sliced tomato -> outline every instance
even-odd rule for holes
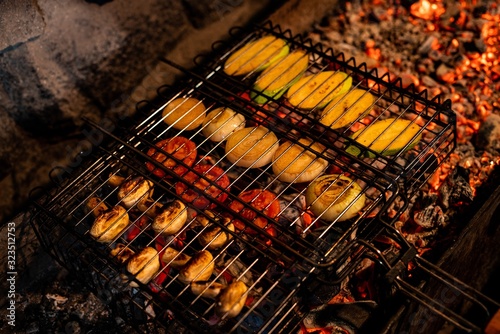
[[[215,199],[220,202],[224,202],[227,197],[227,193],[218,188],[213,184],[217,184],[222,189],[229,190],[230,181],[222,168],[208,164],[197,165],[192,169],[205,177],[201,179],[196,173],[190,172],[184,175],[184,180],[193,186],[188,186],[188,185],[180,181],[176,183],[175,187],[177,195],[180,195],[185,202],[191,204],[200,209],[204,209],[210,207],[214,207],[209,200],[203,195],[207,195]]]
[[[243,202],[249,203],[252,207],[261,212],[270,218],[276,218],[280,211],[280,205],[275,194],[268,190],[256,189],[243,191],[238,197],[242,201],[234,201],[230,203],[230,208],[236,212],[241,216],[252,222],[259,227],[267,231],[272,236],[276,236],[277,233],[273,224],[268,223],[268,219],[256,213],[256,212],[244,206]],[[258,232],[253,229],[248,227],[241,221],[234,218],[233,223],[237,229],[242,230],[250,234],[255,234]]]
[[[146,154],[166,167],[173,170],[178,175],[183,175],[187,172],[187,168],[177,163],[177,161],[169,157],[161,151],[163,151],[169,154],[173,157],[190,167],[194,164],[197,154],[196,144],[190,140],[184,137],[174,137],[166,139],[160,141],[155,144],[156,147],[151,147]],[[165,171],[156,167],[152,162],[146,162],[146,166],[148,170],[158,177],[162,178],[166,176]]]

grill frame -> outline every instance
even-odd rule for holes
[[[62,201],[61,208],[64,212],[67,207],[64,196],[72,196],[70,189],[78,183],[78,177],[87,175],[93,177],[95,162],[103,159],[122,164],[134,172],[149,177],[144,171],[144,163],[147,159],[167,173],[173,173],[144,154],[144,148],[136,149],[146,142],[146,147],[153,147],[154,141],[144,139],[144,134],[149,128],[150,121],[159,114],[167,102],[172,99],[172,95],[177,96],[183,89],[173,91],[163,88],[159,88],[159,101],[140,103],[138,117],[134,122],[135,126],[118,129],[117,134],[109,132],[103,127],[90,121],[88,123],[103,133],[107,139],[105,144],[95,147],[90,158],[84,159],[89,163],[83,165],[62,182],[58,184],[51,194],[46,195],[43,200],[36,202],[37,208],[32,221],[36,231],[44,246],[63,266],[75,271],[90,274],[93,289],[104,293],[104,299],[109,301],[109,305],[119,305],[116,309],[125,308],[119,313],[126,315],[133,324],[136,320],[135,313],[127,304],[135,304],[138,310],[147,313],[149,304],[154,304],[156,308],[164,311],[151,321],[146,321],[149,330],[159,330],[171,325],[175,328],[185,322],[201,322],[200,317],[195,314],[182,315],[166,325],[162,321],[170,316],[166,307],[161,293],[164,289],[160,287],[160,293],[156,294],[151,292],[150,288],[139,284],[140,287],[134,295],[125,295],[127,302],[118,302],[114,296],[106,296],[106,292],[113,288],[123,271],[121,267],[109,260],[109,253],[96,251],[95,242],[86,235],[88,228],[82,232],[71,226],[67,226],[67,222],[61,219],[64,214],[56,215],[58,201]],[[284,266],[285,270],[298,270],[305,274],[298,275],[299,281],[276,306],[282,313],[266,319],[265,326],[284,332],[289,329],[297,329],[302,318],[292,315],[298,306],[295,295],[307,279],[318,279],[317,274],[325,268],[329,271],[327,277],[331,283],[338,283],[353,271],[358,263],[354,261],[351,266],[344,267],[340,260],[351,257],[360,250],[355,247],[362,245],[373,250],[375,254],[370,256],[384,262],[372,244],[375,238],[382,234],[393,235],[391,225],[398,213],[388,215],[386,212],[392,203],[397,198],[405,202],[408,197],[432,175],[431,171],[439,165],[432,163],[422,162],[423,174],[415,178],[410,169],[396,169],[394,180],[381,171],[366,162],[347,156],[345,161],[338,167],[343,171],[350,171],[350,162],[354,162],[368,169],[373,174],[365,174],[358,171],[356,179],[365,179],[373,175],[379,176],[373,184],[380,188],[379,194],[389,191],[393,193],[386,200],[376,203],[382,214],[377,214],[375,219],[365,225],[353,224],[351,229],[347,229],[342,240],[348,244],[345,248],[337,242],[322,254],[316,254],[321,260],[312,263],[307,255],[291,261],[289,265]],[[189,79],[183,91],[207,94],[215,94],[209,98],[234,106],[239,111],[245,113],[245,107],[250,103],[234,93],[230,94],[231,102],[223,95],[229,92],[220,83],[211,81],[215,72],[212,68],[207,74],[206,69],[198,63],[201,73],[190,73]],[[89,262],[80,255],[71,258],[63,241],[68,234],[75,238],[76,242],[82,242],[84,251],[90,251],[94,260]],[[427,108],[439,108],[437,115],[439,122],[442,115],[451,112],[449,101],[443,103],[438,99],[431,101],[426,100],[426,92],[419,94],[413,92],[415,103],[425,101]],[[400,263],[407,264],[415,258],[411,247],[403,241],[398,242],[409,250],[384,264],[388,271],[397,264],[402,273]],[[283,256],[289,249],[276,238],[270,236],[266,233],[258,231],[258,236],[271,239],[273,244],[264,251],[272,250]],[[378,78],[376,71],[364,72],[370,78],[375,78],[378,85],[405,92],[401,86],[399,78],[395,84],[384,81],[385,76]],[[175,193],[161,181],[153,179],[155,187],[161,188],[164,193],[176,197]],[[351,71],[358,72],[367,68],[362,65],[356,68],[355,59],[345,61]],[[267,23],[271,28],[263,27],[262,30],[268,33],[278,31],[284,35],[290,32],[281,32],[279,27]],[[352,243],[347,236],[357,228],[358,235]],[[446,127],[444,133],[453,127],[454,118],[451,114],[446,116],[453,121]],[[395,166],[388,158],[377,155],[377,159],[385,160],[388,165]],[[247,241],[246,247],[259,252],[259,248]],[[217,224],[227,232],[232,233],[223,225],[212,219],[212,224]],[[238,330],[237,326],[241,326],[243,320],[236,322],[230,330]],[[258,106],[251,106],[269,116],[269,112]],[[272,261],[273,257],[261,250],[266,259]],[[322,57],[326,57],[330,51],[320,50]],[[88,198],[96,193],[95,189],[83,197]],[[414,168],[418,158],[415,158],[410,165]],[[265,292],[266,296],[277,290],[272,289]],[[422,151],[416,155],[420,158],[426,154]],[[251,315],[253,308],[250,308],[245,315]],[[84,201],[79,200],[76,207],[81,206]],[[233,234],[240,241],[245,241],[245,239]],[[202,322],[197,330],[205,329]],[[316,251],[311,247],[304,247],[309,251]],[[341,54],[334,57],[337,59],[345,57]],[[175,67],[180,68],[167,60],[163,60]],[[436,120],[436,115],[430,116],[430,120]],[[53,228],[63,229],[54,233]],[[89,267],[93,268],[90,273],[85,269]],[[128,279],[134,280],[133,275],[128,275]],[[203,91],[203,87],[209,87],[207,92]],[[83,261],[76,265],[75,259]],[[133,142],[140,137],[142,142]],[[129,154],[139,158],[128,158]],[[184,163],[172,157],[179,164]],[[349,141],[344,135],[340,134],[342,138]],[[97,261],[99,265],[93,265],[93,261]],[[399,270],[395,276],[399,280]],[[234,194],[229,193],[228,195],[237,198]],[[109,192],[106,196],[111,196],[113,192]],[[250,220],[244,223],[251,225]],[[109,266],[111,273],[106,272]],[[250,205],[247,209],[254,210]],[[455,143],[455,137],[450,141]],[[276,284],[283,283],[281,279]],[[278,329],[284,323],[288,324]],[[181,302],[179,306],[186,306]],[[278,118],[277,123],[282,125]],[[218,329],[223,331],[228,328]],[[158,124],[154,120],[152,124]],[[283,259],[279,257],[273,260]],[[323,260],[329,256],[328,260]]]

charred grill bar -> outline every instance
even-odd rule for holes
[[[413,86],[403,88],[401,80],[367,69],[366,65],[322,47],[268,23],[251,31],[232,30],[232,43],[214,43],[214,59],[198,60],[195,73],[187,72],[186,81],[180,86],[159,88],[157,100],[140,103],[135,123],[112,132],[97,124],[88,122],[107,138],[105,143],[93,149],[92,155],[80,169],[71,175],[53,175],[57,186],[38,200],[32,223],[45,247],[64,266],[87,277],[97,292],[129,320],[144,330],[227,332],[307,332],[336,325],[318,314],[332,307],[327,302],[347,292],[346,299],[365,310],[367,316],[357,324],[344,325],[350,330],[359,330],[376,310],[353,288],[365,285],[377,292],[363,296],[383,305],[393,298],[395,290],[430,307],[460,328],[478,332],[499,305],[449,276],[418,255],[416,250],[402,237],[393,225],[408,203],[410,197],[430,178],[438,167],[452,152],[456,143],[456,121],[449,102],[439,98],[429,99],[426,91],[416,92]],[[244,168],[228,161],[224,143],[210,141],[201,133],[204,127],[187,130],[189,124],[178,130],[164,123],[163,110],[176,98],[193,97],[203,102],[209,112],[219,107],[229,108],[244,116],[248,126],[265,126],[282,141],[288,140],[319,159],[327,160],[329,174],[346,175],[363,189],[356,197],[366,196],[366,205],[352,218],[342,222],[339,216],[331,222],[311,214],[305,200],[305,187],[300,184],[281,182],[273,172],[272,164],[257,168]],[[223,67],[227,57],[250,41],[269,35],[286,40],[292,50],[304,49],[309,57],[307,74],[329,71],[347,73],[356,88],[363,88],[376,98],[370,114],[341,129],[333,130],[319,122],[318,109],[307,112],[292,107],[284,97],[258,105],[250,99],[256,74],[237,79],[224,73]],[[147,247],[155,248],[162,258],[169,246],[181,254],[193,257],[202,250],[211,252],[213,259],[205,266],[214,265],[206,287],[242,281],[247,289],[235,303],[244,300],[245,307],[233,317],[230,312],[217,310],[224,301],[194,294],[190,285],[180,281],[181,269],[164,260],[149,281],[143,282],[126,270],[126,261],[117,256],[131,251],[137,253]],[[418,126],[419,143],[409,151],[387,156],[356,143],[350,136],[359,129],[372,127],[376,120],[405,119]],[[148,191],[126,210],[131,223],[110,243],[98,242],[88,234],[95,220],[93,210],[102,205],[107,207],[126,206],[118,193],[123,184],[121,178],[149,180],[154,193]],[[483,319],[475,323],[439,305],[418,290],[422,282],[433,278],[485,310]],[[169,236],[154,231],[152,225],[156,216],[155,205],[167,206],[174,198],[188,205],[186,224]],[[157,146],[159,139],[185,137],[196,144],[197,157],[194,166]],[[255,189],[275,193],[280,211],[271,215],[267,210],[273,203],[260,210],[238,198],[240,193]],[[221,247],[209,247],[215,241],[200,242],[205,232],[214,227],[228,239]],[[169,168],[149,154],[151,150],[159,152],[182,168],[182,172]],[[224,218],[228,215],[242,222],[243,228],[230,229]],[[320,151],[298,140],[304,136],[326,147]],[[193,188],[193,182],[200,184],[186,202],[186,192]],[[359,155],[346,154],[346,147],[355,146]],[[99,199],[89,210],[88,202],[95,198]],[[214,176],[210,172],[219,169],[223,172]],[[208,214],[204,209],[211,209],[215,215]],[[371,280],[361,277],[372,273]],[[227,177],[229,183],[217,182]],[[209,224],[200,223],[202,216]],[[139,201],[147,207],[139,209]],[[164,60],[175,68],[181,67]],[[191,173],[191,181],[184,176]],[[232,203],[240,203],[238,210]]]

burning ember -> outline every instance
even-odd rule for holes
[[[457,149],[444,161],[422,189],[415,194],[408,208],[399,218],[395,226],[407,240],[415,246],[420,254],[432,250],[437,235],[447,226],[453,223],[453,217],[472,201],[478,188],[485,182],[490,174],[500,163],[500,118],[498,114],[500,103],[500,7],[496,1],[455,1],[419,0],[409,7],[395,6],[393,1],[348,2],[345,11],[331,17],[310,34],[311,39],[346,55],[346,60],[354,56],[358,65],[365,62],[369,69],[378,69],[378,73],[390,72],[391,78],[400,77],[404,88],[413,85],[417,91],[427,90],[430,100],[440,95],[440,101],[451,100],[453,110],[457,117]],[[311,332],[328,333],[328,328],[316,328]]]
[[[451,158],[442,165],[428,183],[430,191],[437,191],[443,182],[458,164],[470,172],[469,182],[473,192],[485,181],[494,167],[500,165],[499,121],[494,117],[485,122],[500,107],[500,30],[500,8],[496,2],[456,1],[443,2],[432,0],[420,0],[407,9],[387,1],[347,3],[346,12],[330,18],[327,25],[318,27],[310,36],[313,40],[320,41],[338,52],[344,52],[348,59],[351,55],[360,63],[365,62],[369,68],[377,68],[380,73],[390,71],[391,77],[400,76],[404,88],[413,84],[418,91],[427,90],[431,99],[441,94],[441,102],[449,98],[452,102],[452,108],[457,117],[457,134],[458,148]]]

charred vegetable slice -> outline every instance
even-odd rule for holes
[[[286,56],[289,52],[289,48],[284,40],[271,36],[266,36],[257,40],[250,42],[229,56],[224,65],[224,71],[226,74],[235,76],[244,75],[254,71],[262,71],[278,60]]]
[[[386,156],[394,155],[403,150],[408,150],[414,147],[421,139],[420,127],[412,121],[401,119],[391,118],[374,122],[365,129],[361,129],[354,133],[351,137],[362,145],[367,147],[374,151]],[[361,153],[360,149],[352,145],[345,150],[350,154],[358,157]],[[374,157],[373,153],[368,151],[363,154],[367,157]]]
[[[355,216],[363,209],[366,200],[365,195],[358,183],[343,175],[333,174],[328,174],[320,177],[310,184],[306,191],[306,201],[313,213],[317,216],[328,221],[343,221],[351,218]]]
[[[375,99],[373,95],[366,91],[361,89],[354,89],[335,98],[325,107],[322,113],[321,123],[333,129],[341,128],[349,125],[359,118],[363,118],[372,110]]]
[[[308,67],[308,56],[305,51],[299,50],[289,54],[282,59],[276,62],[260,74],[255,83],[254,88],[256,90],[251,92],[251,97],[256,103],[263,104],[268,101],[268,97],[277,99],[283,95],[289,87],[299,80]],[[255,91],[261,92],[261,94],[256,93]]]
[[[316,108],[322,108],[334,98],[340,94],[347,92],[350,88],[352,84],[352,78],[343,72],[326,71],[315,74],[304,76],[289,88],[286,94],[289,103],[298,108],[308,110]]]

